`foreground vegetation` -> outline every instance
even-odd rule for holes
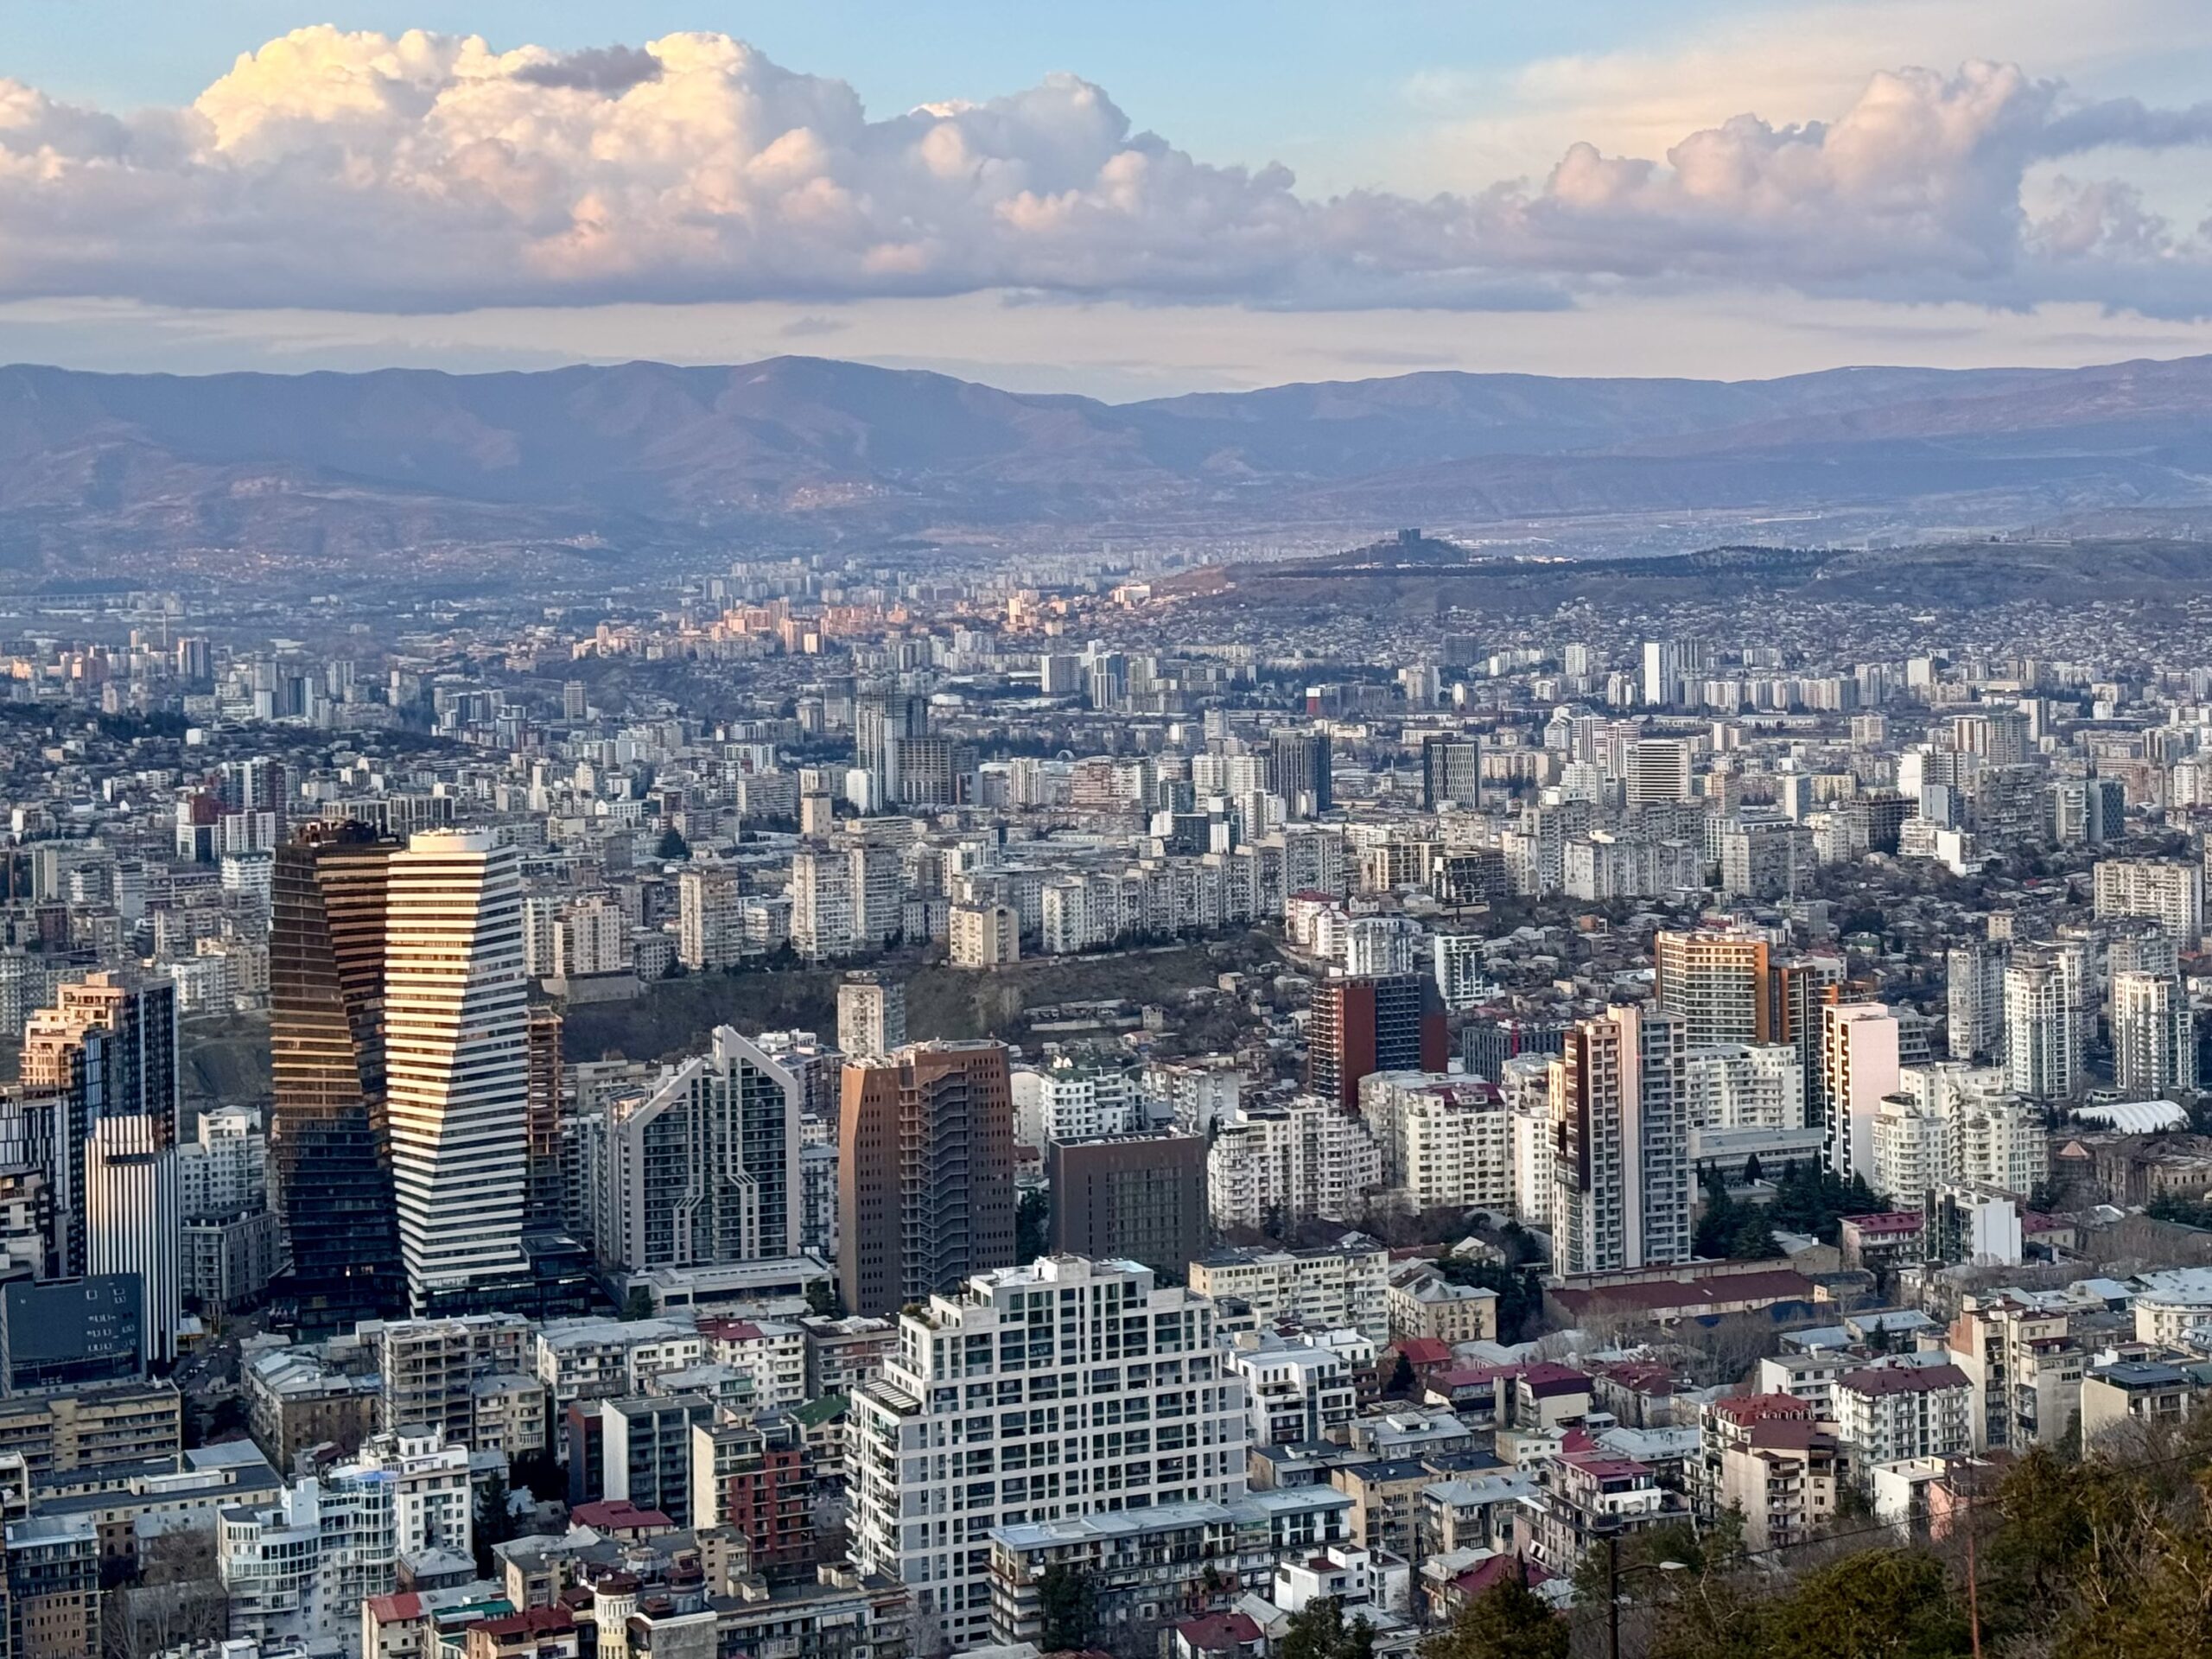
[[[1622,1651],[1657,1659],[1968,1659],[1976,1653],[2031,1659],[2175,1659],[2212,1652],[2212,1414],[2174,1432],[2123,1432],[2102,1439],[2086,1460],[2039,1447],[2003,1472],[1989,1467],[1956,1479],[1951,1516],[1916,1539],[1862,1516],[1841,1519],[1828,1537],[1782,1550],[1747,1552],[1732,1516],[1700,1532],[1682,1524],[1654,1529],[1623,1544]],[[1516,1582],[1497,1586],[1423,1648],[1421,1659],[1560,1659],[1605,1651],[1605,1573],[1596,1560],[1578,1580],[1575,1611],[1564,1618]]]

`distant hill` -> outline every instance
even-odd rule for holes
[[[29,574],[222,573],[246,556],[260,569],[372,577],[429,569],[464,550],[617,564],[686,556],[738,538],[802,545],[960,531],[1016,543],[1102,524],[1199,537],[1315,524],[1550,523],[1699,512],[1746,514],[1879,508],[1900,526],[2076,523],[2102,513],[2156,514],[2190,530],[2190,511],[2212,503],[2212,358],[2070,371],[1859,369],[1742,383],[1431,373],[1111,404],[1081,397],[1016,394],[936,374],[789,356],[729,368],[644,364],[475,376],[397,370],[360,374],[99,375],[33,366],[0,367],[0,565]]]

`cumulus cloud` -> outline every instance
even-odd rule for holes
[[[0,296],[108,296],[167,304],[435,311],[493,305],[923,296],[982,291],[1284,307],[1555,307],[1596,286],[1775,283],[1809,294],[2018,304],[2081,298],[2176,315],[2212,312],[2202,232],[2178,234],[2120,181],[2060,181],[2032,215],[2022,194],[2031,168],[2089,151],[2212,143],[2212,106],[2161,111],[2126,99],[2087,105],[2009,65],[1879,73],[1834,121],[1783,126],[1749,114],[1681,138],[1659,160],[1612,156],[1575,143],[1541,181],[1495,182],[1421,199],[1376,191],[1313,200],[1282,167],[1211,164],[1132,124],[1101,87],[1069,75],[988,102],[934,104],[872,120],[848,84],[785,70],[739,40],[702,33],[562,54],[415,30],[397,36],[302,29],[245,55],[188,108],[117,117],[0,80]]]

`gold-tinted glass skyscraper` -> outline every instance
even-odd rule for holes
[[[296,1306],[303,1326],[325,1331],[404,1308],[385,1109],[385,1001],[388,866],[398,843],[361,823],[307,823],[275,856],[270,963],[274,1105],[270,1127],[270,1176],[292,1265],[281,1296]]]

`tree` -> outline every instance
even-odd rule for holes
[[[1447,1630],[1430,1638],[1420,1649],[1421,1659],[1567,1659],[1570,1635],[1568,1623],[1516,1573],[1501,1579],[1471,1602]]]
[[[1090,1576],[1062,1562],[1047,1566],[1038,1576],[1037,1586],[1042,1627],[1039,1648],[1049,1653],[1093,1647],[1093,1630],[1096,1617],[1095,1593]]]
[[[1045,1188],[1031,1188],[1020,1193],[1015,1215],[1017,1261],[1028,1262],[1046,1255],[1049,1249],[1050,1195]]]
[[[1742,1261],[1768,1260],[1779,1256],[1783,1251],[1771,1227],[1762,1213],[1753,1211],[1740,1216],[1729,1238],[1726,1254],[1730,1259]]]
[[[810,1313],[824,1318],[837,1319],[844,1317],[847,1311],[842,1295],[841,1289],[834,1279],[824,1278],[811,1281],[807,1287],[806,1299]]]
[[[619,1317],[626,1322],[634,1322],[654,1317],[654,1305],[650,1289],[643,1286],[632,1286],[627,1293]]]
[[[496,1475],[476,1492],[473,1528],[473,1545],[478,1574],[482,1578],[493,1577],[497,1567],[492,1547],[515,1538],[519,1529],[510,1500],[510,1491],[505,1474]]]
[[[686,839],[674,824],[671,823],[664,830],[658,845],[656,854],[658,859],[665,861],[689,859],[691,850]]]
[[[1416,1385],[1416,1377],[1410,1361],[1404,1352],[1399,1351],[1395,1357],[1395,1363],[1383,1393],[1389,1396],[1402,1398],[1411,1395]]]
[[[1290,1619],[1275,1649],[1275,1659],[1373,1659],[1374,1631],[1370,1622],[1363,1616],[1345,1621],[1339,1598],[1318,1598]]]
[[[1754,1152],[1747,1155],[1743,1170],[1743,1181],[1747,1186],[1761,1180],[1763,1171],[1757,1155]]]
[[[1891,1548],[1865,1551],[1809,1573],[1772,1606],[1764,1623],[1762,1644],[1767,1651],[1802,1659],[1931,1659],[1968,1652],[1970,1642],[1963,1599],[1955,1595],[1941,1561],[1922,1550]]]

